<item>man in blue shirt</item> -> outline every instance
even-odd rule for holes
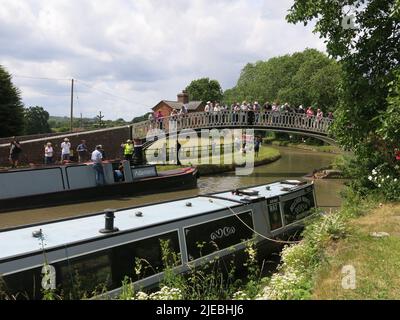
[[[88,149],[86,145],[86,141],[82,139],[81,144],[79,144],[76,150],[78,154],[78,162],[85,162],[87,159],[87,153]]]

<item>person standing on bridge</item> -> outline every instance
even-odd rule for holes
[[[156,115],[156,119],[157,123],[159,129],[162,130],[163,128],[163,116],[161,112],[161,111],[160,109]]]
[[[211,110],[211,102],[209,101],[208,100],[205,106],[204,111],[206,115],[207,124],[211,123],[211,114],[213,110]]]
[[[316,128],[319,129],[320,129],[321,123],[323,117],[323,113],[322,110],[318,108],[317,110],[316,117]]]
[[[307,121],[308,119],[307,123],[308,127],[312,127],[313,123],[314,112],[311,106],[310,105],[307,109],[306,113]]]
[[[125,144],[121,144],[121,146],[123,149],[124,156],[125,160],[132,161],[134,152],[134,146],[131,140],[129,139],[128,139]]]

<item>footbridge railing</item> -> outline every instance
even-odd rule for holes
[[[159,129],[164,130],[167,134],[170,130],[179,132],[185,129],[192,129],[194,130],[220,128],[249,128],[280,131],[297,133],[324,138],[328,136],[329,128],[333,120],[325,117],[309,116],[304,114],[285,112],[277,112],[271,111],[259,113],[255,112],[242,112],[222,111],[217,113],[205,112],[197,112],[173,116],[165,117],[155,120],[149,120],[138,123],[132,125],[132,136],[135,138],[145,139],[150,130]]]

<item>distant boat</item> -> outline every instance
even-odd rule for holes
[[[0,275],[2,275],[4,286],[2,290],[11,295],[20,294],[20,298],[40,299],[43,273],[47,270],[53,270],[49,275],[55,287],[69,297],[80,283],[80,290],[92,292],[97,285],[104,285],[107,291],[106,295],[112,297],[120,294],[122,282],[126,275],[133,280],[135,288],[150,288],[156,286],[163,277],[164,265],[160,241],[168,241],[170,249],[179,259],[174,270],[180,274],[189,271],[188,263],[197,266],[216,258],[243,257],[246,244],[255,240],[261,259],[281,248],[283,244],[273,239],[287,239],[303,228],[304,219],[311,215],[316,202],[313,183],[288,180],[264,185],[243,189],[217,193],[119,210],[99,213],[51,222],[34,224],[0,231]],[[138,259],[146,261],[151,267],[139,276],[135,272],[135,263]],[[49,263],[44,267],[45,260]]]
[[[197,187],[197,169],[191,167],[159,172],[158,173],[155,165],[131,166],[129,161],[122,162],[123,168],[122,182],[116,173],[120,165],[119,162],[103,162],[106,185],[96,187],[95,171],[91,163],[83,164],[73,164],[58,166],[52,166],[4,171],[0,171],[0,212],[56,205],[95,199],[104,199],[113,196],[129,196],[150,193],[157,193],[174,190],[193,188]]]

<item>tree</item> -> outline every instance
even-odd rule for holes
[[[253,64],[249,63],[243,68],[237,84],[234,88],[226,90],[224,94],[224,101],[229,104],[238,101],[266,101],[282,103],[288,102],[292,105],[297,106],[301,104],[306,105],[316,104],[324,110],[331,111],[335,109],[338,103],[339,85],[341,77],[341,67],[335,60],[328,58],[325,54],[314,49],[307,49],[302,52],[297,52],[291,55],[286,55],[272,58],[266,61],[258,61]]]
[[[208,78],[200,78],[202,79],[193,80],[185,89],[189,95],[189,99],[192,100],[201,101],[205,102],[209,100],[212,101],[221,101],[223,96],[222,90],[220,85],[217,80],[211,80]]]
[[[132,123],[136,123],[148,120],[149,115],[153,113],[154,112],[149,112],[141,116],[133,118],[131,122]]]
[[[316,20],[314,32],[319,33],[321,37],[326,39],[328,53],[339,60],[342,66],[343,74],[339,106],[335,113],[335,120],[332,131],[336,139],[343,147],[352,149],[355,155],[355,170],[353,175],[360,190],[368,185],[366,178],[371,170],[376,166],[382,163],[389,163],[393,157],[393,144],[381,134],[380,128],[391,111],[388,99],[390,84],[395,78],[396,69],[400,60],[400,33],[399,0],[350,0],[346,1],[328,0],[324,1],[302,0],[296,0],[287,16],[287,20],[292,23],[302,22],[306,25],[311,20]],[[346,16],[349,10],[356,19],[354,23]]]
[[[14,86],[11,80],[11,75],[0,65],[0,133],[0,137],[6,137],[11,136],[18,135],[22,134],[24,125],[23,104],[20,97],[20,92],[18,88]]]
[[[25,133],[29,135],[30,134],[34,134],[47,133],[52,132],[48,121],[49,119],[49,113],[43,109],[43,107],[36,106],[34,107],[30,107],[26,109],[24,113],[25,125]]]

